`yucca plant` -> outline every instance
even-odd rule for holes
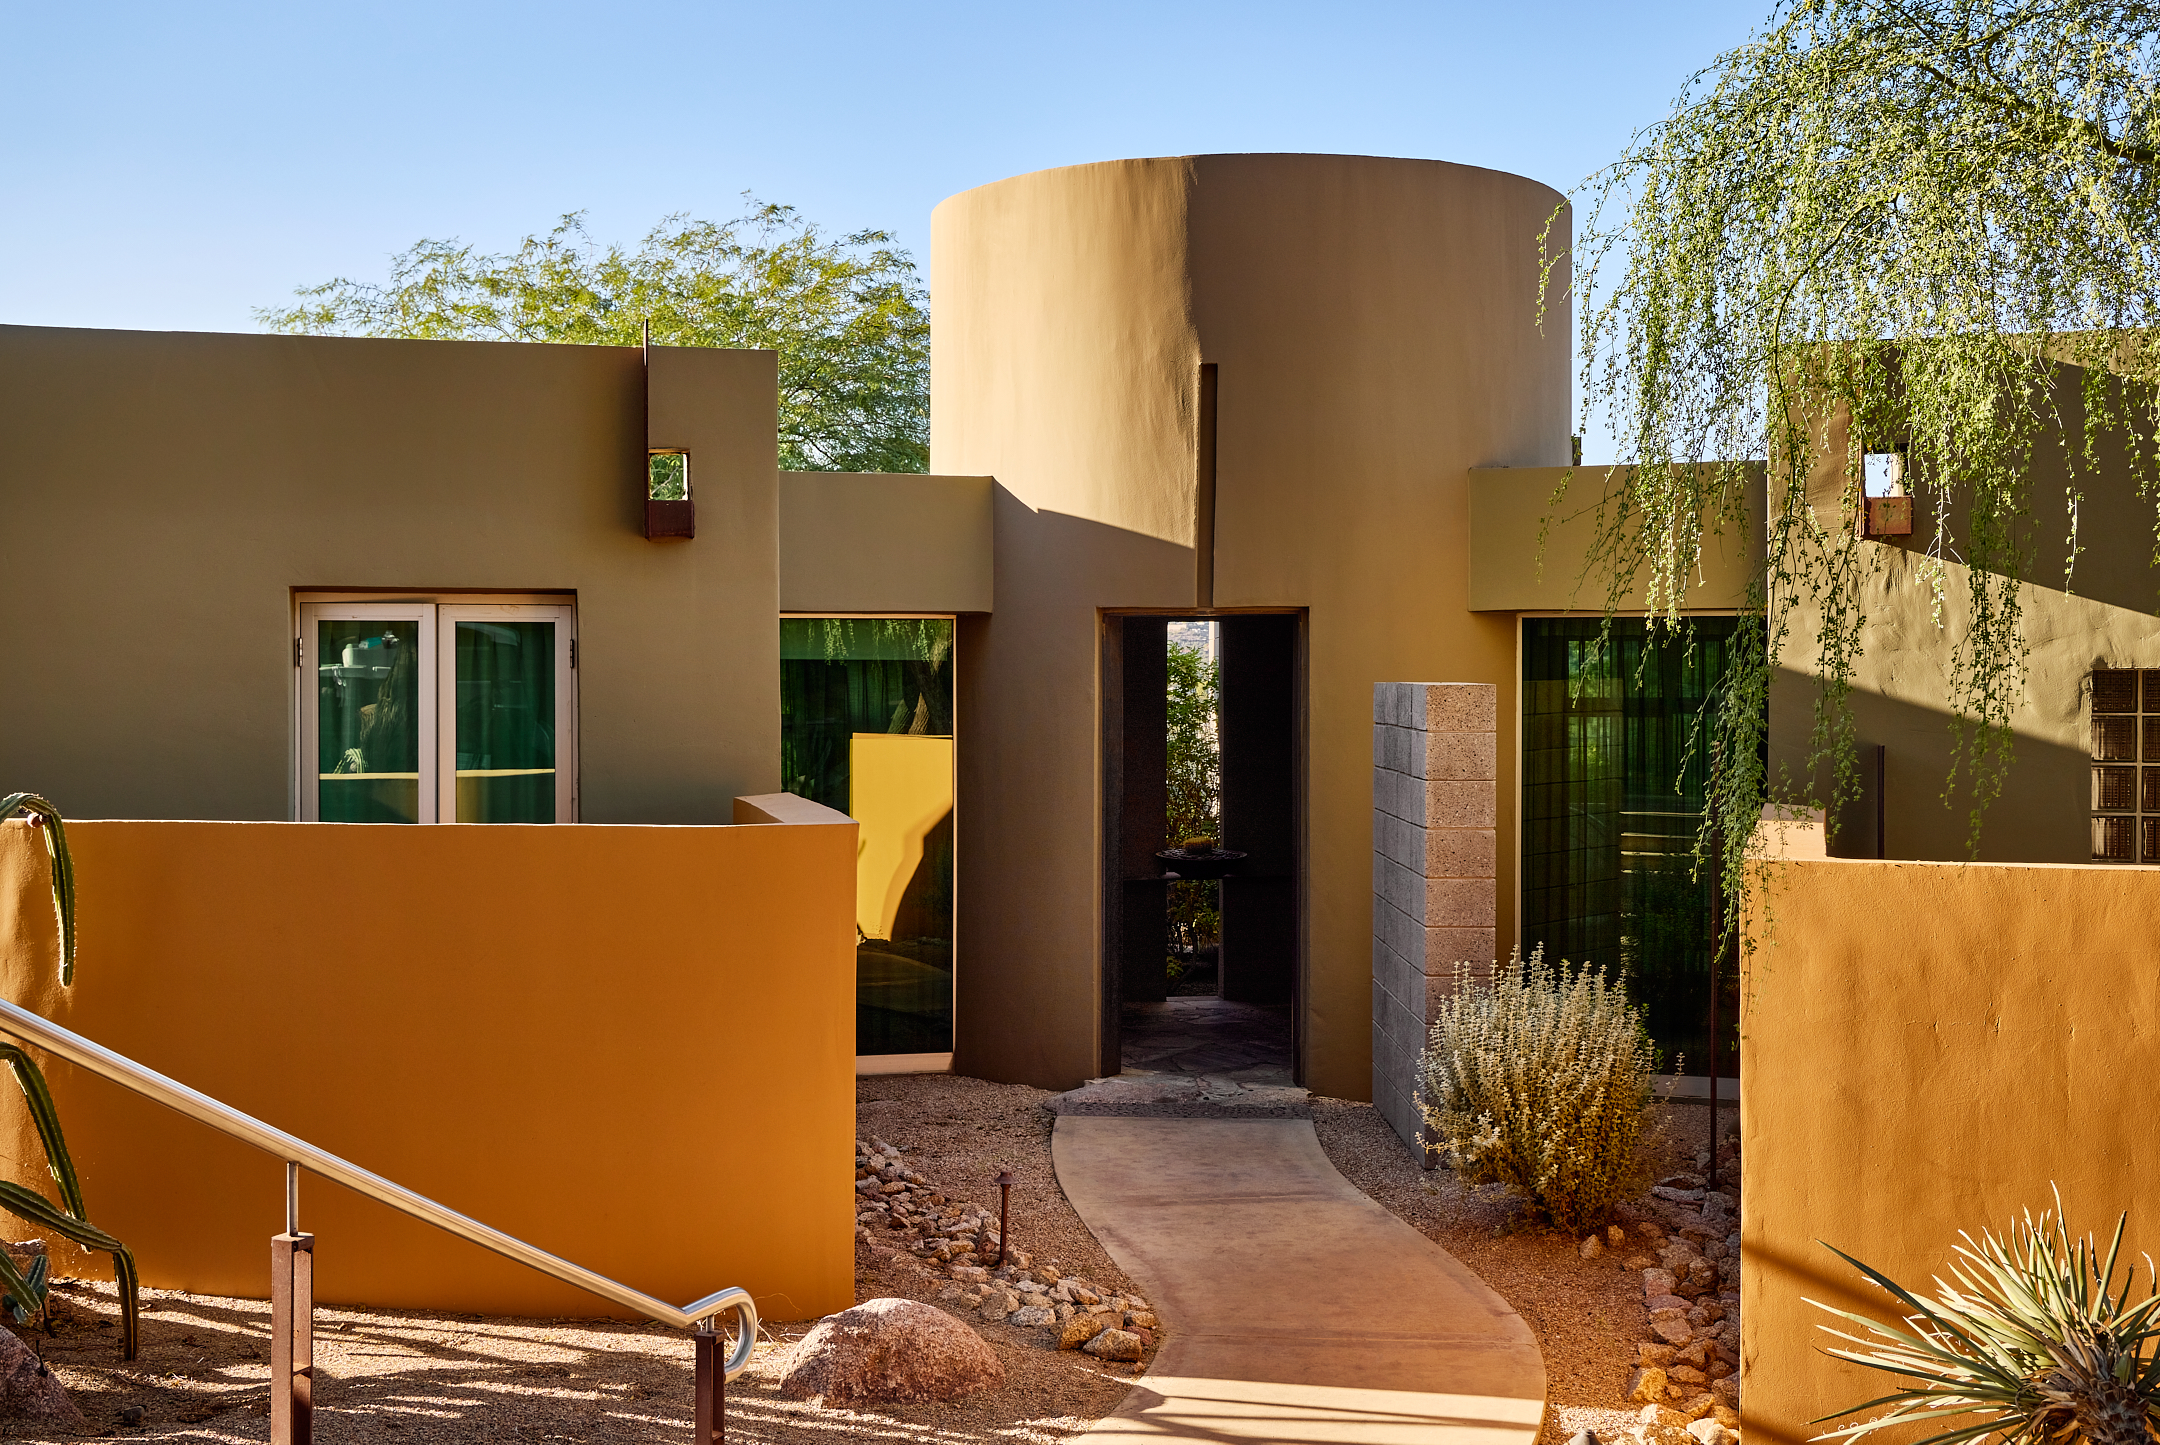
[[[1924,1302],[1879,1271],[1831,1247],[1912,1312],[1895,1324],[1808,1301],[1866,1331],[1856,1335],[1824,1325],[1823,1330],[1848,1343],[1827,1353],[1907,1382],[1901,1389],[1823,1418],[1818,1424],[1879,1409],[1882,1413],[1815,1438],[1855,1440],[1880,1430],[1944,1426],[1911,1445],[1943,1445],[1998,1433],[2006,1442],[2086,1440],[2093,1445],[2151,1445],[2160,1380],[2160,1300],[2149,1255],[2145,1297],[2132,1301],[2135,1269],[2121,1266],[2125,1213],[2104,1256],[2090,1236],[2074,1240],[2065,1225],[2058,1193],[2055,1209],[2014,1224],[2007,1240],[1987,1231],[1977,1242],[1962,1231],[1947,1282],[1937,1276],[1934,1300]]]
[[[139,1347],[138,1274],[132,1254],[123,1243],[89,1222],[79,1181],[46,1080],[35,1061],[17,1045],[0,1040],[0,1060],[12,1071],[28,1106],[62,1202],[58,1207],[33,1189],[0,1179],[0,1208],[86,1248],[111,1254],[122,1313],[120,1344],[123,1359],[135,1360]],[[0,822],[21,813],[41,833],[47,852],[60,941],[60,979],[63,986],[72,984],[76,953],[76,904],[74,870],[61,815],[51,803],[36,794],[20,792],[0,798]],[[49,1285],[47,1259],[38,1259],[26,1273],[4,1251],[0,1251],[0,1306],[19,1324],[43,1314]]]
[[[1621,985],[1597,968],[1547,964],[1541,947],[1526,960],[1516,953],[1486,981],[1478,981],[1459,963],[1455,993],[1439,1005],[1421,1067],[1426,1091],[1420,1107],[1435,1139],[1467,1182],[1510,1185],[1556,1226],[1570,1230],[1602,1223],[1612,1206],[1646,1181],[1642,1155],[1653,1098],[1654,1050]]]

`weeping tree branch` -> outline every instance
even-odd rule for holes
[[[2160,422],[2160,0],[1782,0],[1758,34],[1692,78],[1668,114],[1574,193],[1582,234],[1564,259],[1546,230],[1541,309],[1562,285],[1580,297],[1583,428],[1602,411],[1619,437],[1622,467],[1605,479],[1587,571],[1604,581],[1609,616],[1641,579],[1656,624],[1683,628],[1685,588],[1708,539],[1749,523],[1738,497],[1749,458],[1768,469],[1770,522],[1735,661],[1702,741],[1717,757],[1697,859],[1722,871],[1731,898],[1749,897],[1745,858],[1767,790],[1832,809],[1858,792],[1850,693],[1870,636],[1864,598],[1877,564],[1849,526],[1869,440],[1896,439],[1912,460],[1908,486],[1928,501],[1937,529],[1916,561],[1950,665],[1954,767],[1943,788],[1970,808],[1970,847],[2009,764],[2012,715],[2023,699],[2025,653],[2019,588],[2033,573],[2029,486],[2040,447],[2062,450],[2073,510],[2107,431],[2127,437],[2137,486],[2160,496],[2151,442]],[[1772,778],[1761,765],[1771,681],[1781,665],[1814,678],[1815,714],[1799,777]],[[2087,371],[2084,436],[2069,435],[2049,400],[2067,365]]]

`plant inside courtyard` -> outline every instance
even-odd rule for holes
[[[1467,1183],[1505,1185],[1525,1198],[1538,1216],[1568,1231],[1601,1224],[1616,1203],[1638,1191],[1644,1180],[1644,1149],[1650,1129],[1655,1054],[1640,1017],[1618,982],[1599,968],[1547,963],[1540,948],[1526,960],[1515,954],[1487,980],[1477,979],[1467,964],[1458,964],[1456,991],[1439,1005],[1421,1067],[1425,1091],[1421,1107],[1432,1137]]]
[[[1828,1353],[1891,1376],[1901,1388],[1827,1418],[1877,1414],[1816,1438],[1856,1440],[1886,1430],[1915,1445],[1943,1445],[1990,1435],[2010,1442],[2087,1440],[2092,1445],[2148,1445],[2160,1420],[2160,1298],[2149,1257],[2143,1296],[2133,1300],[2136,1271],[2121,1259],[2126,1214],[2103,1253],[2091,1237],[2073,1238],[2063,1220],[2059,1196],[2054,1210],[2016,1222],[2006,1238],[1989,1232],[1955,1247],[1949,1282],[1937,1277],[1933,1298],[1922,1300],[1880,1271],[1836,1250],[1909,1312],[1892,1323],[1811,1302],[1864,1332],[1824,1329],[1847,1344]]]
[[[0,1209],[87,1249],[111,1254],[122,1314],[120,1348],[124,1359],[135,1360],[139,1349],[138,1275],[133,1255],[123,1243],[89,1222],[78,1177],[46,1079],[37,1064],[21,1047],[0,1040],[0,1061],[10,1069],[22,1092],[45,1155],[47,1168],[63,1201],[58,1205],[20,1183],[0,1179]],[[60,946],[60,980],[63,986],[72,985],[76,953],[76,900],[73,862],[61,816],[51,803],[33,793],[19,792],[0,798],[0,821],[21,814],[41,833],[47,854]],[[4,1251],[0,1251],[0,1307],[18,1324],[42,1314],[47,1300],[49,1255],[37,1257],[26,1272]]]
[[[1576,472],[1598,520],[1586,576],[1611,615],[1639,589],[1651,618],[1677,627],[1713,536],[1749,530],[1768,464],[1768,536],[1716,707],[1718,758],[1699,842],[1739,899],[1750,884],[1744,861],[1761,803],[1771,792],[1834,807],[1859,795],[1851,689],[1871,635],[1868,608],[1890,585],[1925,589],[1945,653],[1955,749],[1943,801],[1968,806],[1975,850],[1984,806],[2000,790],[2025,685],[2024,582],[2075,589],[2080,499],[2107,457],[2120,456],[2144,496],[2160,495],[2153,448],[2160,377],[2160,6],[2104,0],[1784,0],[1760,32],[1694,77],[1670,112],[1576,194],[1581,228],[1570,251],[1560,212],[1547,232],[1548,303],[1564,275],[1582,306],[1579,358],[1585,425],[1609,423],[1625,470]],[[1869,454],[1901,457],[1905,489],[1930,523],[1910,553],[1861,543],[1853,523]],[[1781,667],[1817,678],[1810,739],[1789,780],[1766,777],[1770,687]],[[2063,475],[2068,536],[2036,537],[2031,504],[2040,459]]]
[[[1172,643],[1167,650],[1166,848],[1182,847],[1188,838],[1220,836],[1219,663],[1200,650]],[[1218,942],[1220,928],[1219,885],[1211,880],[1172,883],[1168,891],[1168,922],[1173,945],[1185,959]]]

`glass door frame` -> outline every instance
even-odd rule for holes
[[[960,614],[948,612],[849,611],[841,610],[782,610],[778,615],[779,621],[827,619],[854,620],[944,621],[953,624],[953,648],[950,662],[953,678],[953,796],[952,819],[954,845],[953,882],[953,1033],[957,1044],[961,1008],[958,980],[963,950],[962,943],[959,840],[962,821],[959,783],[962,724]],[[930,1053],[855,1055],[855,1072],[858,1077],[888,1074],[951,1072],[954,1053],[950,1050]]]
[[[416,760],[418,767],[417,825],[437,822],[436,754],[427,746],[429,730],[438,727],[437,648],[438,627],[435,604],[424,602],[311,602],[301,604],[295,663],[299,678],[299,713],[295,752],[297,817],[302,822],[321,822],[321,779],[318,752],[320,731],[319,624],[326,621],[408,621],[413,623],[418,647],[416,712],[421,724],[421,743]]]
[[[550,621],[554,623],[555,713],[555,823],[578,822],[577,754],[574,655],[576,607],[562,604],[441,602],[435,605],[439,633],[435,656],[438,671],[437,696],[449,702],[436,713],[436,815],[443,823],[457,823],[456,800],[457,775],[455,626],[459,621]]]
[[[454,592],[427,594],[296,588],[291,594],[296,686],[293,713],[293,817],[299,821],[320,822],[318,622],[356,620],[412,621],[419,643],[416,707],[422,722],[419,756],[418,824],[435,825],[455,819],[454,625],[459,619],[546,620],[556,623],[556,824],[579,821],[578,699],[576,658],[577,608],[574,593]]]

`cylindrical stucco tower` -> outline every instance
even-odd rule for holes
[[[1500,720],[1492,898],[1456,900],[1477,942],[1503,952],[1514,936],[1516,643],[1514,618],[1467,610],[1468,472],[1472,467],[1565,465],[1570,458],[1570,316],[1563,302],[1538,324],[1539,235],[1552,218],[1556,250],[1570,235],[1562,195],[1522,177],[1442,162],[1310,155],[1233,155],[1110,162],[1025,175],[950,197],[933,214],[932,469],[997,479],[995,612],[963,623],[960,642],[957,1070],[1063,1088],[1104,1070],[1106,871],[1117,851],[1104,800],[1121,766],[1105,715],[1107,619],[1123,611],[1226,616],[1271,611],[1296,619],[1296,735],[1283,765],[1298,843],[1296,1008],[1302,1081],[1319,1094],[1365,1099],[1371,1090],[1374,683],[1403,680],[1497,684]]]

